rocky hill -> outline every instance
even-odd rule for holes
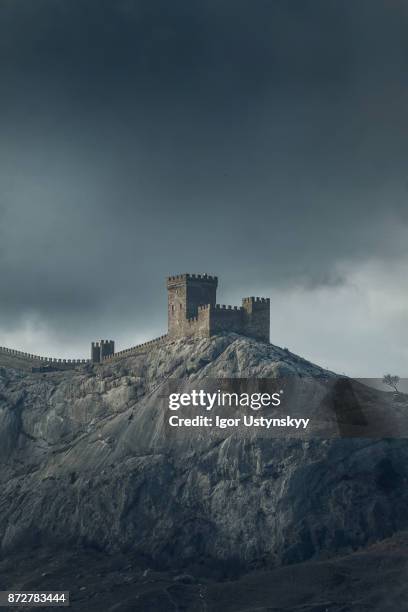
[[[326,421],[339,425],[338,408],[351,392],[350,383],[339,397],[338,383],[331,387],[331,402],[327,403],[327,381],[337,380],[334,375],[284,350],[233,334],[205,340],[193,339],[168,343],[146,353],[103,366],[87,366],[76,371],[33,374],[2,367],[0,374],[0,451],[2,460],[0,534],[1,549],[5,554],[29,546],[83,546],[108,551],[133,551],[160,567],[191,564],[226,563],[246,568],[300,561],[313,557],[351,551],[364,544],[384,538],[408,526],[407,502],[408,446],[405,439],[320,437],[299,438],[284,436],[275,438],[203,435],[199,437],[180,436],[168,431],[160,393],[169,377],[190,385],[206,378],[290,376],[293,381],[312,381],[301,401],[310,410],[326,411]],[[353,384],[352,393],[361,393],[360,407],[386,404],[386,411],[392,416],[391,396]]]

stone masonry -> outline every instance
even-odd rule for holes
[[[43,372],[80,367],[90,363],[96,364],[144,352],[164,342],[169,338],[196,337],[210,337],[225,332],[233,332],[251,337],[269,343],[270,319],[270,298],[251,297],[243,298],[241,307],[216,304],[216,297],[218,278],[207,274],[181,274],[167,278],[168,301],[168,334],[149,341],[115,353],[115,344],[113,340],[102,340],[91,343],[91,359],[59,359],[35,355],[0,346],[0,363],[10,363],[12,367],[30,368],[34,372]]]
[[[92,342],[91,347],[91,361],[94,363],[101,363],[104,359],[113,355],[115,351],[114,350],[115,345],[113,340],[101,340],[96,342]]]
[[[218,277],[202,274],[182,274],[167,278],[168,300],[168,333],[170,337],[183,337],[194,336],[209,337],[224,332],[233,332],[255,338],[262,341],[269,342],[270,325],[270,298],[251,297],[243,298],[241,307],[220,305],[216,303],[216,294],[218,283]]]

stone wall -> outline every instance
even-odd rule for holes
[[[243,329],[243,308],[236,307],[217,304],[210,309],[210,335],[214,335],[218,333],[229,332],[242,333]]]
[[[163,335],[157,338],[123,350],[110,355],[103,358],[102,363],[107,363],[123,358],[128,357],[145,352],[163,343],[168,339],[168,335]]]
[[[167,278],[168,300],[168,334],[155,339],[115,353],[114,340],[102,340],[91,344],[91,359],[62,359],[40,356],[0,346],[0,357],[3,353],[5,361],[12,359],[18,364],[24,364],[24,368],[32,367],[34,371],[47,371],[47,368],[60,369],[68,369],[91,363],[104,363],[146,351],[169,338],[189,337],[194,336],[207,338],[216,334],[233,332],[269,342],[270,312],[270,298],[249,297],[243,299],[241,307],[216,304],[216,294],[219,278],[206,274],[182,274]]]
[[[182,274],[183,275],[172,276],[167,279],[168,301],[168,325],[169,335],[179,337],[186,335],[192,335],[190,332],[192,329],[191,325],[186,323],[187,320],[197,320],[198,327],[201,329],[204,324],[203,315],[198,323],[199,312],[199,307],[204,305],[215,304],[216,300],[216,291],[218,283],[217,277],[208,275]]]
[[[110,356],[114,354],[115,350],[115,344],[113,340],[101,340],[97,342],[92,342],[91,347],[91,361],[94,363],[99,363],[105,359],[105,358]]]
[[[243,317],[243,325],[242,332],[243,334],[257,339],[263,341],[269,342],[270,330],[270,298],[248,297],[250,298],[243,298],[242,303],[244,316]]]
[[[202,275],[183,274],[167,278],[168,300],[168,332],[170,337],[184,337],[195,336],[206,337],[225,332],[233,332],[249,336],[269,343],[270,313],[270,303],[269,298],[260,298],[254,297],[244,298],[241,307],[220,305],[216,304],[217,277],[206,274]]]
[[[21,362],[34,367],[38,367],[50,364],[56,369],[69,369],[89,363],[89,359],[65,359],[41,356],[5,347],[0,347],[0,356],[15,358],[16,363]]]

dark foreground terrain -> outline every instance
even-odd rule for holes
[[[94,552],[33,551],[28,554],[22,553],[0,563],[0,589],[39,590],[44,589],[71,590],[71,609],[92,612],[170,612],[175,611],[196,612],[378,612],[396,612],[408,610],[408,534],[402,533],[358,552],[328,560],[310,561],[270,570],[258,570],[233,578],[199,577],[194,568],[192,572],[160,572],[144,566],[131,555],[110,555]],[[210,575],[211,569],[207,568],[206,573]]]

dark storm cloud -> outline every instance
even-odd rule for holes
[[[27,316],[35,315],[70,336],[119,335],[146,325],[159,333],[165,326],[164,276],[177,271],[206,271],[219,273],[228,291],[265,287],[336,285],[344,280],[336,265],[344,260],[357,263],[374,256],[391,262],[406,255],[406,241],[393,231],[407,223],[407,10],[404,2],[335,0],[177,1],[4,0],[0,8],[0,209],[1,231],[0,264],[3,292],[0,308],[3,326],[16,329]]]

